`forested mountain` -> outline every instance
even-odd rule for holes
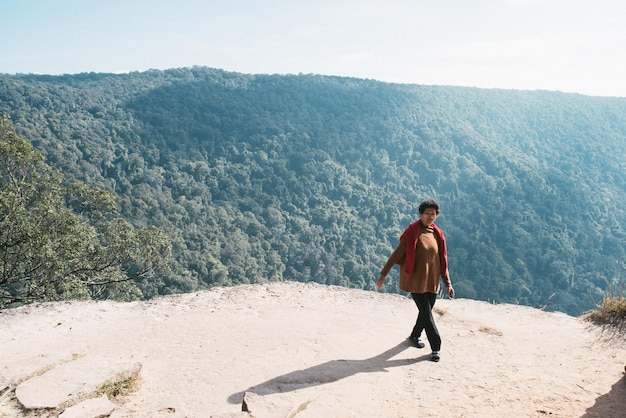
[[[392,84],[369,80],[311,75],[250,75],[198,67],[124,74],[83,74],[58,76],[0,75],[0,114],[9,115],[19,134],[27,137],[67,178],[110,190],[118,196],[123,215],[138,227],[153,225],[163,228],[173,239],[172,273],[162,279],[139,284],[144,296],[191,291],[211,286],[288,279],[370,289],[404,228],[418,217],[417,206],[426,198],[438,199],[443,211],[437,222],[448,238],[451,275],[458,297],[517,303],[578,314],[593,307],[607,289],[619,287],[620,263],[626,260],[626,98],[600,98],[554,92],[501,90]],[[388,292],[397,290],[397,269],[385,285]]]

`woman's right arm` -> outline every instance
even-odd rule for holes
[[[379,278],[377,282],[377,286],[379,289],[382,285],[387,275],[393,266],[405,255],[406,251],[406,241],[403,237],[400,241],[398,245],[388,259],[386,263],[380,273]]]

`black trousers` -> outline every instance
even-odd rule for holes
[[[426,332],[427,338],[433,351],[439,351],[441,347],[441,339],[432,314],[432,310],[435,304],[437,294],[433,293],[410,293],[419,311],[416,323],[410,336],[419,338],[424,329]]]

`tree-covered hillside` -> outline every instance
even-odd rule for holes
[[[137,284],[161,276],[168,268],[169,239],[162,230],[152,227],[137,229],[119,215],[115,196],[110,192],[79,183],[68,184],[60,172],[46,164],[41,153],[25,138],[17,135],[7,116],[0,119],[0,309],[40,301],[55,301],[73,299],[102,299],[133,300],[143,296]]]
[[[85,74],[60,76],[0,75],[0,114],[9,115],[19,133],[27,138],[68,178],[110,190],[118,196],[123,215],[138,227],[153,225],[163,228],[172,238],[174,249],[171,274],[139,285],[145,297],[213,286],[290,279],[370,289],[404,228],[417,217],[417,207],[424,198],[436,198],[443,207],[438,221],[449,241],[451,276],[459,297],[524,304],[577,314],[593,307],[608,286],[618,286],[620,263],[626,260],[626,99],[598,98],[553,92],[492,90],[391,84],[368,80],[310,75],[249,75],[198,67],[125,74]],[[397,280],[387,280],[386,291],[397,291]]]

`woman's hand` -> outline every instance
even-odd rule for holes
[[[383,276],[381,275],[376,283],[377,288],[380,289],[382,286],[385,280],[385,276]]]
[[[455,294],[454,288],[451,286],[447,288],[447,294],[450,299],[454,298]]]

